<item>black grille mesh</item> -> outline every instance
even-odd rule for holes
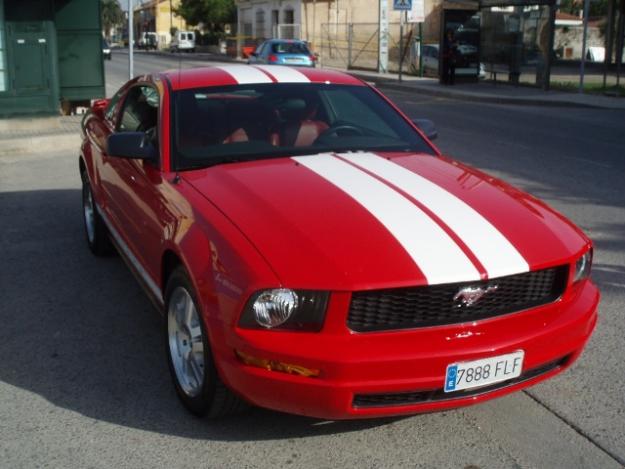
[[[570,357],[570,355],[528,370],[524,372],[518,377],[502,382],[473,389],[463,390],[449,393],[445,393],[443,389],[426,390],[409,392],[378,394],[356,394],[353,399],[353,407],[357,408],[398,406],[463,398],[483,394],[529,380],[566,365]]]
[[[519,311],[553,302],[561,296],[566,286],[568,271],[567,266],[553,268],[513,275],[480,282],[472,282],[357,292],[353,292],[347,323],[349,329],[358,332],[363,332],[412,328],[469,322]],[[462,287],[479,286],[484,288],[496,286],[496,290],[489,292],[471,306],[461,306],[454,298]]]

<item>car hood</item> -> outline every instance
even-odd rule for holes
[[[218,165],[210,168],[185,172],[183,177],[231,220],[261,253],[284,285],[292,287],[345,290],[472,281],[509,275],[567,263],[583,251],[589,242],[582,232],[560,215],[535,198],[497,179],[450,159],[421,154],[356,152],[345,154],[325,154]]]

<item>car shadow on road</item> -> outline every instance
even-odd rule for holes
[[[349,432],[386,425],[399,419],[384,419],[330,422],[256,409],[242,415],[211,421],[193,417],[179,404],[168,374],[162,337],[162,320],[119,257],[100,259],[93,257],[88,250],[84,238],[81,214],[81,195],[78,189],[0,193],[0,244],[6,268],[0,269],[0,282],[3,300],[0,316],[2,346],[0,350],[0,381],[43,397],[53,405],[99,420],[154,432],[199,439],[234,441],[284,439]]]

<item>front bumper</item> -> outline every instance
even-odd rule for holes
[[[349,304],[350,294],[334,294],[331,300],[324,329],[319,333],[301,333],[236,329],[232,331],[220,324],[214,324],[213,347],[221,377],[236,392],[255,405],[286,412],[327,419],[367,418],[435,411],[474,404],[524,388],[546,379],[568,368],[579,356],[596,324],[599,292],[592,282],[586,280],[571,297],[543,307],[472,323],[391,332],[353,333],[345,326],[345,314]],[[521,349],[525,352],[522,378],[472,391],[444,394],[442,390],[447,364],[509,353]],[[320,370],[319,377],[302,377],[245,365],[237,358],[235,350],[251,355]]]

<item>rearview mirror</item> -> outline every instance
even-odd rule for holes
[[[433,140],[437,138],[438,134],[435,124],[431,120],[427,119],[413,119],[412,121],[425,135],[429,140]]]
[[[110,135],[107,139],[107,152],[108,156],[132,159],[152,160],[156,160],[158,156],[158,151],[146,133],[142,132],[122,132]]]

